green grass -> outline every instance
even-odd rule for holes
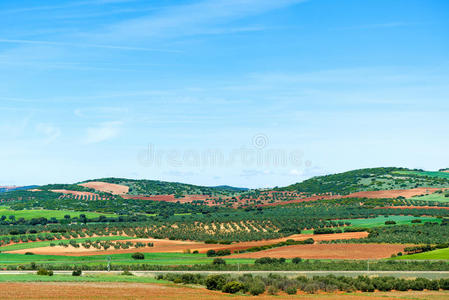
[[[45,247],[50,246],[50,244],[57,244],[62,241],[63,242],[68,244],[69,240],[52,240],[54,241],[46,241],[32,242],[16,244],[0,247],[0,251],[10,251],[26,249]],[[74,240],[78,243],[81,243],[87,240],[95,241],[96,240],[104,241],[117,240],[124,240],[135,239],[134,237],[116,236],[107,236],[105,237],[94,237],[80,238],[70,239],[70,240]]]
[[[81,276],[61,275],[45,276],[41,276],[33,274],[22,274],[18,275],[0,275],[0,282],[124,282],[147,283],[169,283],[168,281],[158,280],[153,277],[147,276],[136,276],[114,275],[105,274],[99,275],[87,275]]]
[[[112,217],[117,215],[111,214],[107,214],[91,212],[79,212],[64,210],[12,210],[2,207],[0,210],[0,216],[6,216],[7,218],[13,214],[17,220],[21,218],[28,220],[35,218],[45,217],[45,218],[49,219],[53,217],[57,219],[63,219],[65,215],[69,215],[73,218],[74,217],[79,217],[80,214],[85,214],[87,218],[96,218],[102,215]]]
[[[449,179],[449,173],[447,172],[429,171],[420,172],[416,171],[395,171],[397,172],[392,172],[394,173],[406,175],[414,175],[423,176],[440,178],[444,178]]]
[[[383,216],[379,216],[375,218],[361,219],[355,219],[343,220],[350,222],[352,227],[365,227],[369,228],[383,226],[391,226],[389,225],[385,225],[385,221],[395,221],[397,225],[403,225],[412,224],[411,221],[417,219],[421,219],[422,223],[427,222],[441,222],[441,219],[436,218],[432,217],[422,217],[406,216],[402,216],[391,216],[385,217]]]
[[[449,248],[444,248],[446,249],[439,249],[427,252],[419,253],[417,254],[405,255],[398,257],[397,257],[391,259],[399,260],[403,259],[416,260],[445,260],[449,259]]]
[[[448,202],[449,202],[449,197],[445,197],[445,195],[440,193],[433,193],[433,194],[422,196],[416,196],[411,198],[410,200],[428,201],[445,203]]]
[[[115,254],[105,255],[77,256],[43,255],[29,255],[6,253],[0,253],[0,266],[27,264],[34,262],[38,264],[49,264],[56,265],[61,264],[106,265],[109,256],[111,259],[111,263],[116,265],[127,264],[139,264],[162,265],[183,265],[206,264],[212,263],[213,259],[206,256],[206,254],[163,253],[145,253],[145,260],[135,260],[131,257],[132,253]],[[226,258],[227,264],[249,264],[254,263],[254,259],[238,259]]]

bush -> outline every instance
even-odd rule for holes
[[[233,294],[238,292],[244,288],[243,284],[241,282],[235,281],[230,281],[223,286],[222,291],[226,293],[229,293]]]
[[[269,286],[267,291],[269,295],[277,295],[279,293],[279,289],[276,286],[272,285],[270,286]]]
[[[226,263],[226,261],[224,259],[220,258],[215,258],[212,263],[214,265],[225,265]]]
[[[301,262],[303,260],[301,259],[302,258],[296,257],[292,259],[292,263],[297,264]]]
[[[207,257],[215,257],[216,255],[216,251],[212,249],[210,250],[208,250],[207,253]]]
[[[265,292],[265,285],[262,281],[258,280],[255,281],[254,281],[249,285],[249,289],[248,290],[250,294],[255,296],[261,294]]]
[[[143,260],[145,257],[143,253],[135,252],[137,253],[133,253],[132,256],[132,258],[136,260]]]
[[[222,290],[223,286],[225,285],[227,281],[225,276],[223,275],[210,275],[206,278],[205,282],[206,288],[210,290]]]
[[[319,291],[319,287],[318,283],[312,282],[311,283],[307,283],[303,288],[303,291],[309,294],[314,294]]]
[[[34,255],[34,253],[30,252],[26,252],[25,255]]]
[[[385,221],[385,225],[394,225],[397,223],[395,221],[389,220],[387,221]]]
[[[297,292],[297,288],[295,286],[291,285],[292,286],[288,286],[285,291],[287,294],[291,295],[295,295]]]
[[[44,276],[53,276],[53,272],[52,270],[48,270],[44,268],[40,268],[37,272],[37,275]]]
[[[77,268],[72,271],[72,276],[81,276],[82,274],[82,270],[79,268]]]
[[[121,274],[121,275],[128,276],[133,276],[133,274],[128,270],[124,270]]]

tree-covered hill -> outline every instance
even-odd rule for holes
[[[413,170],[402,168],[389,167],[387,168],[371,168],[355,170],[342,173],[328,175],[315,177],[280,189],[278,190],[295,191],[314,194],[327,193],[346,195],[354,192],[399,189],[408,189],[420,187],[433,187],[438,188],[449,187],[449,173],[437,172],[428,172],[421,170]]]
[[[200,194],[203,195],[231,195],[248,190],[247,189],[228,186],[218,186],[214,187],[200,186],[176,182],[170,182],[154,180],[141,180],[121,178],[103,178],[101,179],[97,179],[85,181],[86,182],[96,181],[124,185],[130,187],[128,194],[131,195],[156,195],[173,194],[177,196]]]

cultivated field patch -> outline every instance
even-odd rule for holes
[[[94,189],[101,192],[105,192],[110,193],[116,195],[123,195],[128,193],[129,192],[129,188],[128,186],[110,183],[94,181],[90,182],[89,182],[78,184],[81,186]]]
[[[304,259],[354,259],[358,260],[371,259],[379,259],[391,257],[391,255],[402,251],[408,245],[390,244],[314,244],[312,245],[296,245],[270,249],[258,252],[233,255],[232,258],[260,258],[264,257],[283,258],[289,258],[300,257]]]

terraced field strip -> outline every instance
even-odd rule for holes
[[[402,225],[408,225],[412,224],[412,220],[421,220],[422,223],[427,222],[436,222],[441,223],[441,219],[433,217],[424,217],[406,216],[396,215],[394,216],[379,216],[375,218],[355,219],[351,219],[341,220],[344,221],[351,222],[350,227],[364,227],[369,228],[373,227],[386,226],[385,223],[387,221],[393,221],[397,223],[395,224]]]
[[[96,237],[78,238],[61,240],[45,241],[33,242],[21,243],[0,247],[0,251],[13,251],[27,249],[39,248],[44,247],[48,247],[52,244],[56,244],[62,241],[67,243],[72,240],[78,243],[82,243],[88,240],[94,241],[98,240],[103,241],[128,240],[135,239],[134,237],[118,236],[107,236],[105,237]]]
[[[87,218],[96,218],[100,216],[115,217],[115,214],[110,214],[90,212],[71,211],[65,210],[46,210],[42,209],[30,210],[11,210],[3,207],[0,211],[0,216],[4,216],[8,218],[13,215],[17,220],[21,218],[28,220],[35,218],[39,218],[43,217],[49,219],[53,217],[57,219],[63,219],[65,215],[69,215],[73,218],[74,217],[78,217],[82,214],[85,214]]]

